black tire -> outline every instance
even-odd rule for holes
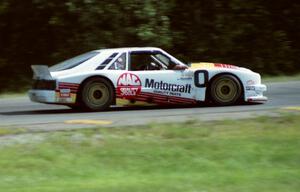
[[[81,99],[81,104],[84,110],[93,111],[102,111],[108,109],[113,102],[114,96],[113,88],[111,84],[106,80],[101,78],[92,78],[83,84],[83,88],[82,86],[80,101]]]
[[[210,85],[210,97],[213,103],[218,105],[222,105],[223,106],[236,104],[240,99],[242,95],[242,86],[238,79],[235,77],[231,75],[221,75],[213,79]]]

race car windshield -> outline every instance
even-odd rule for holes
[[[77,66],[94,57],[99,54],[99,52],[93,51],[92,52],[88,52],[72,58],[59,63],[55,65],[50,67],[49,70],[52,72],[56,71],[60,71],[69,69],[73,68]]]

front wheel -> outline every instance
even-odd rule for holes
[[[223,75],[216,77],[212,82],[210,88],[210,95],[211,99],[215,104],[220,105],[231,105],[237,103],[237,101],[241,98],[242,94],[242,86],[236,77],[235,77],[231,75]]]
[[[81,101],[84,108],[85,109],[89,111],[99,111],[106,110],[112,104],[114,97],[113,89],[109,82],[107,80],[100,78],[93,78],[84,83],[81,94]]]

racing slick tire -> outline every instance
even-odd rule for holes
[[[226,75],[228,74],[224,75],[221,75],[214,78],[210,85],[210,95],[211,101],[215,104],[224,106],[236,104],[240,99],[242,95],[242,86],[238,79],[232,75]]]
[[[108,109],[113,102],[114,96],[113,88],[111,84],[106,80],[102,78],[92,78],[83,84],[83,87],[81,93],[81,103],[83,107],[84,110],[91,111],[102,111]]]

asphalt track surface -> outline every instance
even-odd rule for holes
[[[98,126],[121,126],[140,125],[150,123],[156,123],[161,122],[165,123],[172,122],[183,122],[189,120],[204,120],[237,119],[253,117],[261,115],[269,115],[271,118],[274,113],[275,117],[278,111],[287,109],[289,107],[299,111],[300,105],[300,81],[291,81],[293,82],[271,83],[267,84],[268,90],[265,94],[269,99],[267,103],[263,104],[230,106],[224,107],[201,106],[161,107],[128,107],[118,108],[114,107],[107,111],[101,112],[80,112],[72,110],[65,106],[41,104],[31,102],[28,97],[10,98],[6,98],[0,99],[0,127],[13,128],[24,128],[34,132],[45,131],[66,130],[80,128],[88,128]]]

